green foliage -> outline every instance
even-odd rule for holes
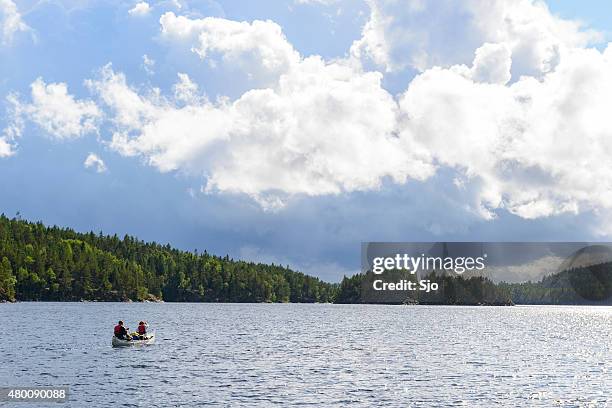
[[[343,280],[341,281],[339,289],[336,300],[336,303],[349,304],[357,303],[361,303],[361,295],[362,285],[366,276],[362,274],[356,274],[350,277],[344,276]]]
[[[344,277],[340,285],[337,297],[337,303],[386,303],[395,304],[406,303],[456,305],[507,305],[512,303],[509,291],[505,288],[497,286],[489,279],[482,277],[466,277],[433,272],[419,278],[413,275],[396,271],[388,271],[381,275],[373,275],[370,271],[366,274],[358,274],[351,277]],[[405,291],[392,292],[372,291],[372,285],[375,279],[382,279],[386,282],[398,282],[403,279],[418,283],[419,280],[428,280],[432,283],[438,284],[438,290],[429,292],[421,291]]]
[[[496,285],[488,279],[480,277],[459,277],[442,274],[431,274],[419,279],[427,279],[439,284],[440,290],[426,293],[417,292],[391,299],[387,295],[377,298],[363,289],[371,287],[372,276],[360,274],[344,278],[340,284],[330,284],[282,266],[247,262],[211,255],[205,252],[201,254],[183,251],[155,243],[146,243],[129,236],[119,237],[91,233],[78,233],[70,229],[46,226],[17,219],[10,219],[0,215],[0,300],[91,300],[114,301],[160,299],[167,301],[213,302],[299,302],[376,303],[467,304],[581,304],[587,303],[612,304],[612,263],[574,269],[549,276],[536,283],[531,282],[516,284],[501,283]],[[414,277],[395,275],[389,281]]]
[[[608,305],[612,304],[612,263],[607,262],[586,267],[569,269],[544,277],[540,282],[512,283],[503,283],[499,285],[510,292],[516,304],[564,304],[568,305],[575,304],[599,304]]]
[[[7,257],[3,257],[0,266],[0,300],[15,301],[15,285],[17,281],[13,274],[11,265],[9,260]]]
[[[433,273],[429,273],[424,279],[437,283],[440,288],[436,291],[432,291],[428,293],[419,292],[419,303],[424,304],[472,305],[509,305],[513,303],[509,291],[504,288],[497,285],[487,278],[480,276],[465,277],[460,275],[458,276],[451,276],[447,274]]]
[[[0,218],[0,300],[95,300],[112,301],[158,299],[169,301],[215,302],[333,302],[338,286],[292,270],[287,267],[232,260],[228,256],[222,257],[183,251],[155,243],[146,243],[129,236],[122,238],[91,233],[78,233],[73,230],[7,218],[3,214]]]

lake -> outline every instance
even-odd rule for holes
[[[291,304],[61,303],[32,303],[0,304],[0,356],[0,385],[21,386],[70,386],[70,402],[48,406],[109,406],[114,403],[125,407],[268,406],[324,406],[458,406],[477,407],[508,406],[608,406],[612,405],[612,307],[476,307]],[[147,320],[158,337],[155,344],[141,347],[111,348],[112,328],[120,318],[133,330],[141,319]]]

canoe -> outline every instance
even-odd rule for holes
[[[112,346],[115,347],[121,347],[137,345],[142,345],[153,344],[155,340],[155,333],[152,333],[148,335],[148,339],[144,340],[128,340],[120,339],[114,336],[112,338]]]

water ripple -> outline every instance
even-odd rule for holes
[[[482,407],[501,406],[584,407],[612,405],[612,307],[455,307],[332,305],[52,303],[0,304],[0,321],[15,331],[0,333],[0,384],[53,386],[70,385],[70,406],[109,405],[160,407],[239,406],[323,406],[385,406],[408,407],[448,406]],[[118,318],[132,325],[144,318],[154,325],[158,336],[156,344],[146,347],[115,349],[110,348],[110,331]],[[66,326],[79,334],[64,335]],[[33,319],[39,331],[29,332]]]

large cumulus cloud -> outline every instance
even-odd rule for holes
[[[386,176],[398,183],[404,183],[409,177],[423,180],[432,174],[433,166],[428,153],[397,134],[398,103],[380,86],[381,74],[357,72],[352,67],[336,63],[328,64],[316,56],[303,60],[287,73],[282,75],[276,87],[248,91],[235,101],[210,101],[202,96],[188,103],[181,98],[160,97],[155,91],[141,94],[127,84],[125,76],[107,66],[90,85],[112,113],[115,132],[110,146],[125,155],[140,155],[162,171],[182,170],[206,176],[205,190],[249,194],[267,208],[282,205],[285,198],[294,194],[318,195],[376,189]],[[185,77],[176,86],[183,89]]]
[[[593,49],[571,49],[564,54],[555,70],[547,74],[540,80],[530,77],[524,77],[508,86],[501,83],[478,82],[474,80],[474,70],[464,66],[454,66],[447,69],[435,68],[426,71],[414,79],[400,99],[401,110],[406,116],[404,123],[407,130],[443,165],[453,167],[467,179],[479,179],[483,184],[478,196],[482,214],[487,217],[492,216],[490,210],[502,207],[524,218],[534,218],[566,212],[575,212],[597,208],[610,210],[612,181],[609,158],[612,154],[612,122],[606,113],[606,107],[612,103],[612,52],[609,46],[603,53]]]
[[[301,195],[316,196],[375,190],[388,181],[400,186],[412,179],[426,184],[439,171],[452,174],[456,183],[444,187],[467,191],[459,204],[486,220],[495,217],[500,208],[527,219],[590,211],[607,220],[611,212],[612,167],[608,159],[612,153],[612,121],[607,113],[612,101],[612,48],[588,48],[596,34],[552,15],[543,3],[525,0],[484,2],[477,0],[436,2],[370,0],[371,14],[362,34],[345,57],[332,60],[301,55],[285,37],[280,26],[271,21],[238,22],[220,18],[198,19],[166,13],[160,18],[161,34],[169,46],[191,50],[209,64],[229,64],[258,79],[258,86],[231,100],[227,98],[210,99],[188,75],[181,73],[171,93],[152,87],[134,87],[126,76],[108,64],[88,84],[110,128],[109,147],[126,156],[138,156],[161,171],[183,171],[203,177],[203,191],[248,194],[266,208],[281,208],[288,198]],[[419,72],[397,97],[383,87],[384,71],[400,71],[409,67]],[[92,104],[72,99],[78,105],[92,110],[85,117],[96,118]],[[367,70],[366,59],[374,62],[381,70]],[[45,93],[67,93],[47,86]]]
[[[581,28],[579,23],[559,18],[551,14],[544,1],[522,0],[443,0],[432,2],[417,0],[366,0],[371,10],[370,17],[362,31],[362,37],[355,41],[351,49],[352,54],[360,58],[368,58],[388,71],[400,70],[410,66],[422,71],[435,66],[447,66],[459,63],[469,63],[472,59],[474,51],[486,42],[504,44],[513,54],[513,74],[517,77],[524,74],[535,75],[552,70],[558,62],[560,50],[567,47],[581,47],[598,38],[598,34]]]

